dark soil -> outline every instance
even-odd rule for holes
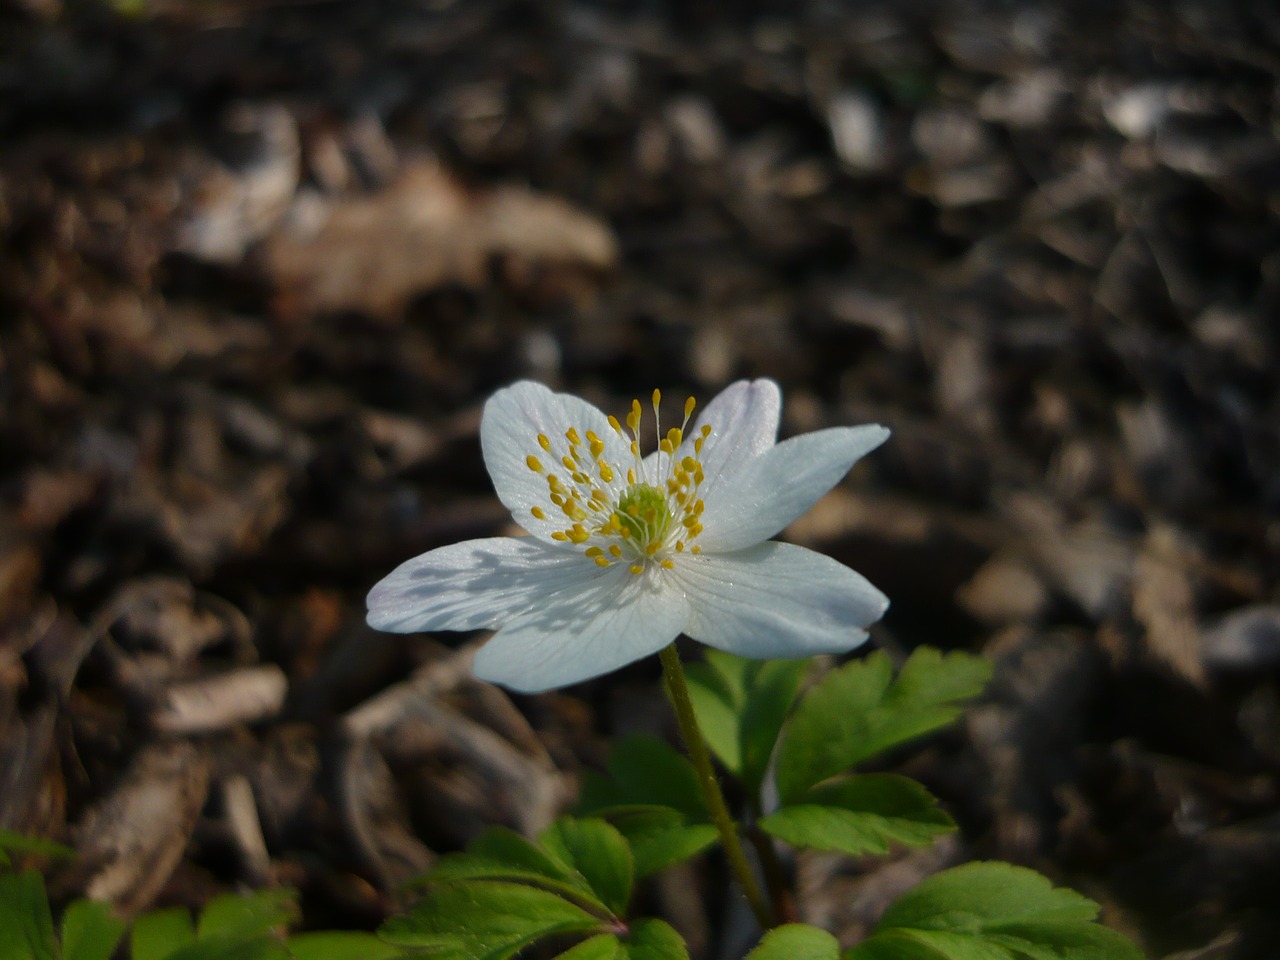
[[[1280,939],[1273,892],[1280,880],[1280,193],[1280,9],[1270,2],[961,3],[337,2],[5,0],[0,5],[0,826],[70,841],[79,856],[52,876],[60,896],[87,892],[135,911],[252,884],[298,887],[307,925],[375,925],[398,905],[396,885],[492,821],[533,830],[563,808],[614,732],[669,727],[651,663],[551,696],[512,699],[467,677],[467,636],[384,637],[363,625],[363,594],[397,563],[430,547],[511,527],[490,491],[476,440],[480,404],[494,387],[530,376],[617,410],[656,387],[705,399],[739,376],[773,376],[784,387],[784,433],[875,420],[895,435],[789,535],[857,567],[894,600],[874,642],[898,658],[921,643],[986,652],[998,666],[987,700],[961,726],[892,762],[930,785],[963,824],[958,840],[890,860],[800,859],[801,911],[853,943],[897,890],[939,867],[978,857],[1027,863],[1087,893],[1155,958],[1271,958]],[[698,944],[725,929],[718,897],[700,911],[681,888],[693,874],[664,878],[649,895]]]

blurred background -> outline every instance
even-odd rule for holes
[[[784,387],[784,433],[878,420],[895,435],[787,535],[860,569],[894,600],[873,641],[899,659],[919,644],[985,652],[998,666],[988,697],[960,726],[890,761],[937,791],[963,829],[931,850],[862,861],[813,855],[795,863],[804,916],[855,942],[892,897],[932,871],[971,858],[1002,858],[1033,866],[1103,902],[1106,919],[1160,958],[1273,958],[1280,865],[1280,333],[1280,9],[1270,2],[712,2],[449,0],[4,0],[0,5],[0,826],[69,841],[78,857],[53,875],[61,896],[88,893],[135,911],[249,885],[297,886],[307,924],[373,926],[398,905],[396,886],[493,821],[532,831],[562,809],[618,732],[670,732],[651,663],[542,698],[515,698],[467,679],[468,636],[387,637],[363,626],[363,594],[394,565],[433,546],[512,528],[490,489],[476,441],[480,404],[495,387],[526,376],[581,394],[614,413],[653,390],[706,400],[732,379],[769,375]],[[723,921],[715,862],[656,881],[644,895],[705,950]],[[705,882],[705,904],[680,892]]]

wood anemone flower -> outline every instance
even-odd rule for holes
[[[374,587],[368,597],[368,621],[375,629],[405,633],[438,630],[498,630],[475,656],[474,675],[524,693],[548,690],[599,676],[666,647],[681,633],[714,647],[751,658],[795,658],[849,650],[866,640],[865,627],[880,618],[889,604],[884,595],[859,574],[830,558],[802,547],[769,540],[838,483],[858,459],[884,442],[890,431],[878,425],[824,429],[776,443],[782,394],[774,381],[735,382],[712,400],[688,431],[696,402],[686,400],[683,423],[663,434],[658,423],[659,392],[652,394],[657,448],[643,457],[640,448],[641,404],[635,400],[623,424],[580,399],[525,380],[498,391],[485,405],[480,431],[483,455],[498,496],[531,537],[470,540],[430,551],[401,565]]]

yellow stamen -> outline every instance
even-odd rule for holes
[[[538,458],[530,454],[526,459],[526,463],[529,469],[535,472],[541,473],[543,471],[543,467]]]
[[[644,568],[642,564],[637,563],[630,566],[629,569],[632,574],[637,575],[641,574]]]
[[[535,506],[531,510],[531,514],[536,518],[540,520],[545,520],[546,516],[545,511],[540,507]]]

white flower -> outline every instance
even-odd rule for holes
[[[883,594],[853,570],[806,548],[767,540],[807,510],[842,478],[857,460],[887,439],[888,429],[874,425],[826,429],[776,443],[781,397],[774,381],[735,382],[712,401],[686,435],[695,401],[687,400],[683,424],[659,436],[659,449],[640,456],[641,404],[635,400],[624,426],[583,400],[528,381],[500,390],[485,405],[480,432],[483,455],[499,498],[532,537],[471,540],[430,551],[401,565],[370,591],[368,621],[376,629],[398,632],[497,628],[497,633],[476,653],[475,676],[525,693],[547,690],[598,676],[662,649],[681,634],[718,648],[752,658],[791,658],[849,650],[867,639],[864,627],[880,618],[889,604]],[[652,407],[657,421],[659,394],[655,390]]]

